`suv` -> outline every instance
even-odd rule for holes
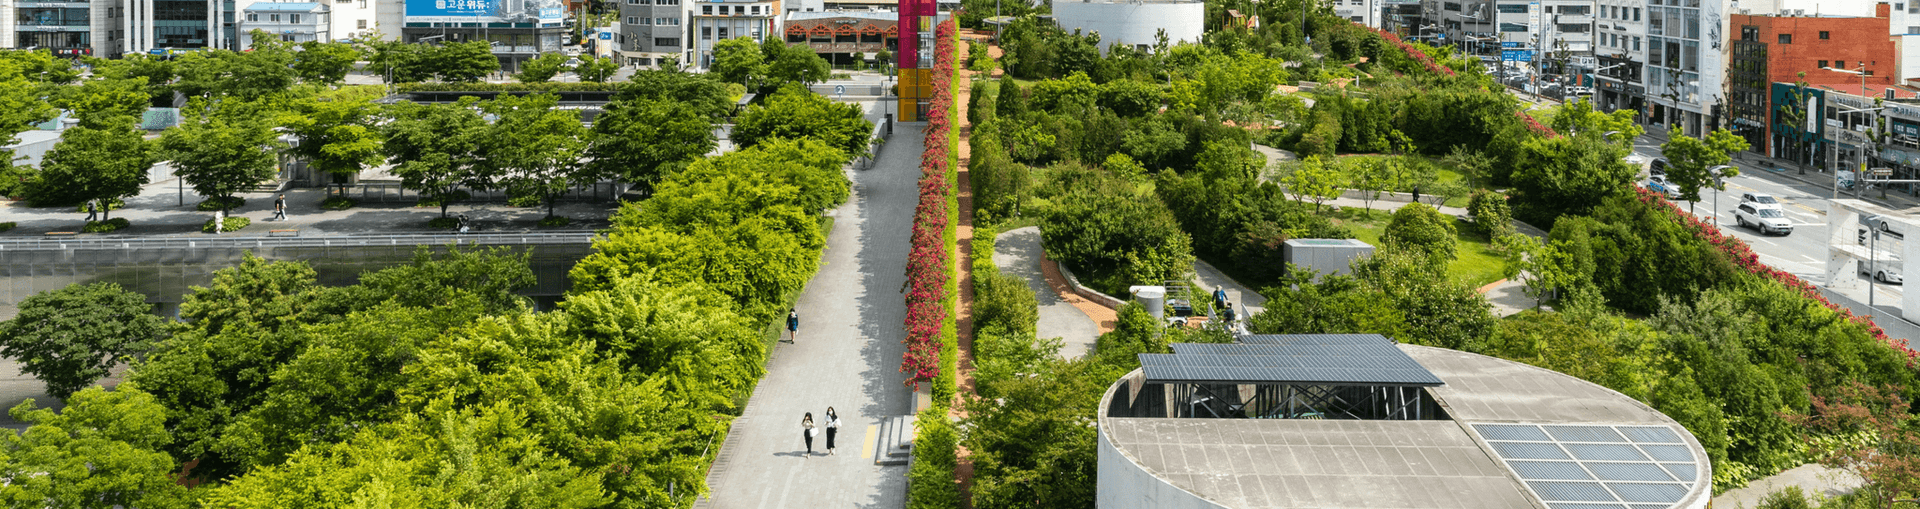
[[[1736,222],[1743,227],[1752,226],[1762,234],[1775,233],[1786,235],[1792,232],[1792,226],[1785,216],[1784,212],[1776,205],[1771,206],[1753,202],[1741,202],[1736,209]]]
[[[1781,202],[1769,194],[1753,192],[1747,192],[1742,194],[1741,199],[1741,203],[1752,203],[1764,206],[1779,207]]]

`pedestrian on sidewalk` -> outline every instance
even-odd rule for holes
[[[1223,318],[1223,323],[1229,331],[1233,331],[1237,316],[1232,305],[1229,301],[1224,307]]]
[[[833,407],[829,407],[826,411],[825,415],[826,421],[826,445],[827,455],[833,455],[836,447],[835,440],[840,423],[836,412]]]
[[[88,214],[86,221],[89,222],[93,222],[97,220],[97,214],[95,202],[90,200],[91,201],[86,202],[86,210]]]
[[[1227,295],[1223,288],[1221,285],[1217,285],[1215,291],[1213,292],[1214,304],[1214,308],[1225,308],[1227,301]]]
[[[285,211],[286,207],[286,199],[284,194],[280,194],[274,203],[274,220],[285,221],[287,218]]]
[[[797,315],[797,309],[790,309],[790,312],[787,318],[787,327],[790,335],[789,342],[792,343],[797,344],[797,330],[799,323],[799,319]]]
[[[810,412],[806,412],[804,416],[801,425],[803,429],[803,437],[806,447],[806,457],[811,457],[813,454],[813,437],[817,434],[818,430],[815,426],[813,418]]]
[[[214,229],[213,233],[218,234],[223,233],[224,224],[224,220],[226,217],[226,211],[223,209],[216,211],[214,219]]]
[[[460,214],[457,219],[457,229],[458,233],[463,234],[468,233],[469,229],[469,222],[467,216]]]

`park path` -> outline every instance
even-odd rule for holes
[[[994,263],[1003,273],[1024,279],[1035,295],[1038,306],[1037,338],[1061,337],[1064,343],[1058,355],[1064,358],[1077,358],[1090,352],[1097,337],[1102,331],[1095,319],[1053,289],[1049,282],[1042,265],[1043,252],[1039,227],[1029,226],[1000,233],[995,244]]]
[[[910,413],[912,404],[899,367],[903,353],[905,304],[901,294],[917,192],[924,123],[901,124],[868,170],[850,172],[853,193],[849,202],[830,212],[836,218],[819,270],[796,303],[801,324],[798,342],[778,344],[742,416],[735,421],[708,478],[711,493],[696,506],[729,509],[830,508],[894,509],[905,506],[906,466],[876,466],[872,456],[880,421]],[[843,421],[836,456],[806,456],[799,423],[803,413],[812,412],[818,424],[828,406],[835,407]],[[815,439],[815,452],[824,451],[824,432]]]

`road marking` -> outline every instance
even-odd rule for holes
[[[1817,263],[1821,261],[1812,257],[1803,254],[1801,255],[1804,259],[1805,258],[1811,262]]]
[[[1765,243],[1769,245],[1778,246],[1773,242],[1757,236],[1749,240]]]
[[[864,459],[869,459],[873,458],[875,447],[875,442],[877,438],[877,425],[871,425],[866,429],[865,437],[863,441],[862,453],[861,457]]]

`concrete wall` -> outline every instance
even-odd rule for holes
[[[1102,54],[1114,44],[1154,45],[1159,30],[1165,29],[1170,45],[1182,42],[1199,42],[1204,28],[1205,8],[1203,2],[1166,2],[1144,1],[1140,3],[1117,3],[1093,1],[1061,0],[1052,4],[1058,25],[1069,31],[1096,32],[1100,33]]]
[[[1097,460],[1097,474],[1096,507],[1100,509],[1226,509],[1225,506],[1208,501],[1197,495],[1174,486],[1139,465],[1134,458],[1116,448],[1107,435],[1110,431],[1108,411],[1119,388],[1130,380],[1137,380],[1144,375],[1140,369],[1136,369],[1107,389],[1098,407]]]
[[[1767,46],[1767,82],[1796,82],[1798,72],[1807,72],[1806,81],[1813,84],[1860,84],[1860,75],[1820,70],[1817,62],[1824,60],[1837,68],[1836,61],[1844,61],[1847,69],[1853,69],[1863,61],[1874,75],[1866,78],[1867,84],[1892,85],[1899,74],[1899,59],[1894,41],[1884,34],[1889,30],[1889,19],[1885,17],[1797,17],[1751,16],[1735,14],[1732,21],[1731,36],[1739,38],[1741,24],[1759,27],[1759,41]],[[1792,44],[1779,44],[1780,34],[1791,34]],[[1821,31],[1828,32],[1829,39],[1819,39]]]

